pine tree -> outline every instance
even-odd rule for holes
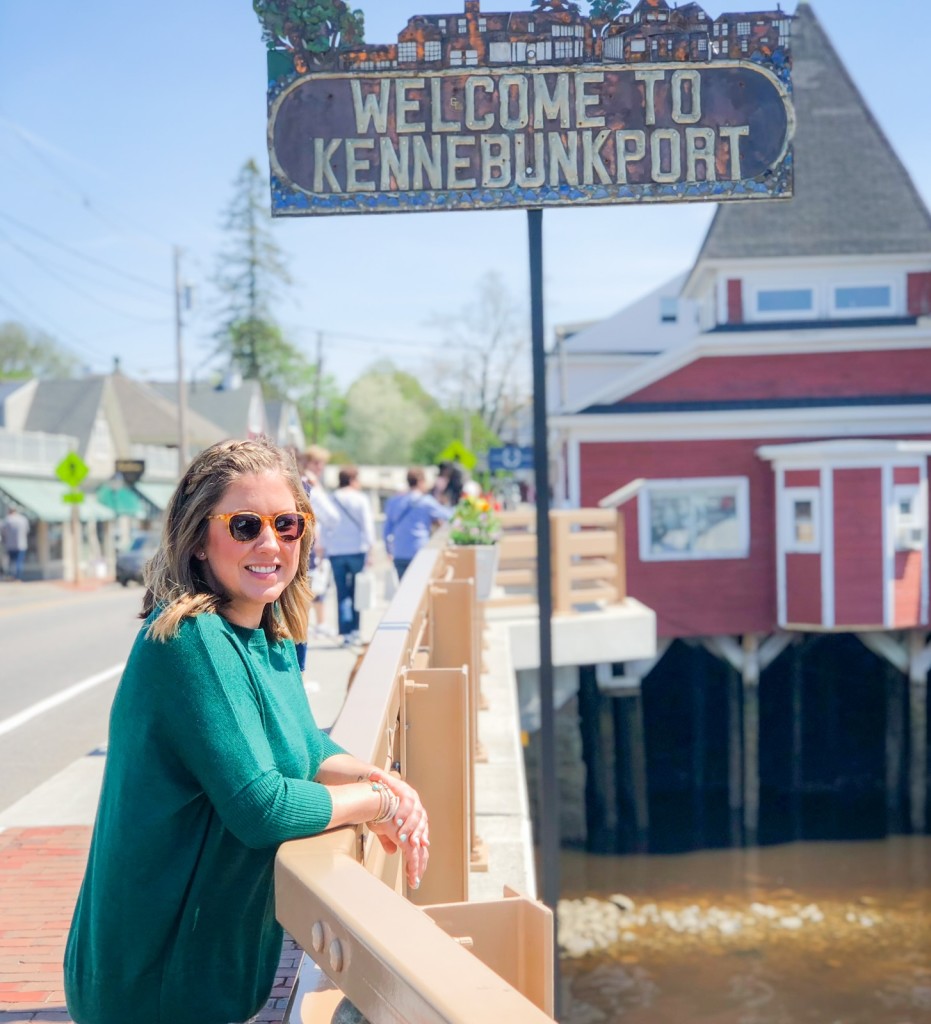
[[[266,183],[254,160],[248,160],[234,182],[234,196],[225,213],[223,227],[227,235],[227,244],[219,256],[215,283],[224,297],[223,322],[217,333],[218,351],[227,355],[246,377],[257,379],[270,386],[271,393],[278,394],[281,384],[304,358],[286,341],[272,313],[272,305],[282,286],[291,284],[283,255],[272,235]]]

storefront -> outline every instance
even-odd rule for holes
[[[99,503],[92,494],[85,494],[83,502],[74,506],[63,501],[68,488],[56,480],[4,475],[0,475],[0,517],[12,506],[18,506],[30,521],[30,528],[25,568],[25,579],[74,579],[76,536],[79,554],[78,563],[81,578],[104,578],[112,574],[115,559],[113,525],[114,513]],[[77,508],[77,528],[72,519],[73,508]]]

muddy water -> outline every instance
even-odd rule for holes
[[[911,1024],[931,1024],[931,837],[899,837],[877,842],[802,843],[748,850],[717,850],[670,856],[616,857],[563,852],[560,915],[562,1022],[566,1024]]]

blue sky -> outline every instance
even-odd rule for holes
[[[266,169],[265,53],[258,22],[247,0],[159,0],[153,3],[0,0],[0,320],[17,319],[56,337],[93,372],[108,372],[117,356],[126,373],[167,380],[175,369],[172,246],[182,247],[184,277],[195,289],[196,306],[184,326],[187,370],[208,371],[216,313],[210,280],[223,239],[221,217],[240,166],[252,156]],[[370,363],[382,356],[423,375],[443,348],[442,334],[429,322],[474,302],[479,279],[489,270],[500,273],[514,298],[525,305],[528,285],[526,215],[519,211],[294,219],[273,224],[296,286],[277,312],[290,338],[312,356],[318,331],[322,331],[325,366],[345,386]],[[690,265],[714,211],[710,203],[547,211],[543,219],[547,325],[605,317]],[[927,51],[931,30],[931,6],[921,0],[815,0],[813,8],[925,200],[931,205],[931,118],[927,105]],[[411,14],[459,12],[462,0],[362,1],[369,42],[391,41]],[[742,6],[708,1],[703,7],[713,16]],[[486,0],[487,9],[525,6]]]

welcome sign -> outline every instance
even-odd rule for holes
[[[294,45],[270,51],[269,128],[273,214],[281,216],[421,210],[502,208],[789,197],[792,193],[792,139],[794,127],[787,47],[789,17],[781,12],[708,19],[694,3],[679,12],[653,0],[609,22],[583,17],[575,4],[549,3],[520,14],[482,13],[478,0],[466,0],[463,13],[412,17],[395,44],[371,46],[357,42],[334,52],[317,72],[311,54]]]

